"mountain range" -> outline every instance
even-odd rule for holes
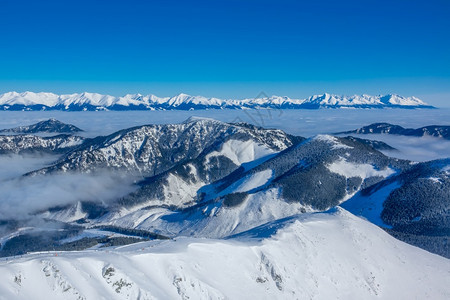
[[[48,299],[94,299],[106,294],[118,299],[189,298],[235,298],[243,293],[242,286],[254,296],[281,298],[296,298],[301,294],[313,298],[346,298],[348,291],[364,298],[409,298],[418,296],[444,298],[450,294],[446,280],[450,252],[450,158],[418,163],[386,156],[380,150],[393,149],[387,143],[348,136],[318,135],[309,138],[290,135],[280,130],[264,128],[245,123],[228,123],[206,118],[192,117],[182,123],[137,126],[94,138],[82,138],[75,133],[44,137],[14,132],[0,137],[0,154],[47,153],[58,155],[56,160],[22,176],[16,184],[23,190],[28,179],[54,180],[58,176],[77,174],[81,176],[102,176],[116,174],[136,179],[133,189],[125,195],[106,201],[97,200],[95,187],[85,198],[59,205],[48,205],[18,218],[5,212],[0,220],[0,294],[10,298],[29,299],[37,288]],[[55,132],[66,130],[68,124],[49,119]],[[41,126],[22,126],[20,132]]]
[[[122,130],[109,135],[88,139],[71,135],[59,135],[52,137],[41,137],[30,135],[15,135],[1,136],[2,153],[48,152],[62,155],[59,159],[43,168],[27,173],[25,177],[55,175],[67,173],[96,173],[105,171],[137,177],[136,191],[105,204],[88,199],[75,203],[33,213],[43,218],[68,225],[67,234],[83,237],[83,231],[99,228],[135,235],[133,229],[146,236],[158,235],[167,237],[188,236],[219,238],[235,235],[260,225],[296,214],[324,211],[342,204],[350,212],[364,217],[402,239],[450,258],[448,242],[450,226],[448,213],[450,204],[449,159],[420,163],[388,157],[377,150],[392,148],[385,143],[357,138],[320,135],[309,138],[289,135],[280,130],[267,129],[244,123],[227,123],[205,118],[190,118],[181,124],[145,125]],[[11,239],[3,248],[4,253],[20,253],[23,242],[32,237],[25,234]],[[58,246],[51,247],[84,247],[93,243],[105,243],[104,238],[98,237],[60,246],[58,241],[68,236],[64,234],[53,237]],[[405,199],[417,199],[418,192],[422,197],[411,204]],[[33,237],[34,244],[42,245]]]
[[[189,110],[212,109],[256,109],[260,108],[283,109],[308,109],[331,108],[434,108],[416,97],[405,97],[392,94],[381,96],[360,95],[348,96],[330,95],[332,94],[315,95],[305,99],[292,99],[288,97],[274,96],[269,97],[263,96],[245,99],[227,99],[209,98],[201,96],[192,96],[185,94],[181,94],[171,97],[158,97],[154,95],[129,94],[119,97],[94,93],[80,93],[61,95],[50,93],[18,92],[8,92],[0,95],[0,110],[40,110],[87,111],[106,110]]]

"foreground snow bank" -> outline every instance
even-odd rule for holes
[[[339,208],[326,213],[306,214],[270,223],[226,240],[217,240],[185,238],[174,241],[156,242],[145,242],[109,250],[57,253],[32,254],[18,259],[0,262],[0,298],[5,299],[206,299],[338,299],[450,299],[450,261],[398,241],[379,228]]]

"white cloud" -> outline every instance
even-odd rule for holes
[[[101,203],[105,203],[123,196],[133,191],[135,188],[132,184],[132,179],[106,172],[98,172],[95,174],[81,174],[65,173],[50,175],[44,175],[29,177],[22,177],[6,180],[0,182],[0,219],[8,219],[12,216],[17,219],[28,218],[31,213],[51,207],[73,204],[79,201],[92,201]]]

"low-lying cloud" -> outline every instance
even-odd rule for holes
[[[421,137],[414,137],[394,135],[384,134],[369,134],[367,135],[352,135],[365,139],[369,139],[382,141],[397,149],[399,151],[381,151],[385,154],[392,157],[421,162],[450,157],[450,140],[446,140],[442,138],[431,137],[427,136]]]
[[[346,131],[356,129],[377,122],[385,122],[400,125],[406,128],[416,128],[429,125],[449,125],[450,108],[443,109],[420,109],[416,110],[400,109],[330,109],[308,110],[207,110],[185,111],[119,111],[85,112],[39,111],[26,112],[0,111],[0,129],[32,124],[50,118],[55,118],[63,122],[72,124],[84,130],[81,135],[91,137],[110,134],[115,131],[130,127],[148,124],[162,124],[182,122],[192,116],[207,117],[227,122],[245,122],[264,127],[281,129],[291,134],[307,137],[318,134]],[[28,122],[24,122],[24,114],[26,114]]]
[[[96,174],[64,173],[26,177],[22,177],[0,181],[0,219],[25,219],[34,213],[52,207],[74,204],[80,201],[91,201],[101,203],[106,203],[124,196],[129,193],[135,190],[132,179],[119,175],[106,172],[97,172]]]
[[[52,163],[59,157],[58,155],[42,154],[29,154],[25,155],[12,154],[8,155],[0,155],[0,182],[20,176],[28,172],[45,167]]]

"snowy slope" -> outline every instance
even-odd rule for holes
[[[2,259],[0,263],[0,299],[208,299],[414,299],[448,299],[450,295],[450,261],[398,241],[379,228],[354,216],[342,209],[336,209],[326,213],[304,215],[268,224],[227,240],[213,240],[182,238],[176,241],[146,242],[118,248],[79,252],[31,254],[13,261]]]
[[[178,110],[205,109],[245,109],[252,108],[307,109],[348,107],[361,108],[372,108],[395,107],[414,108],[418,107],[431,108],[428,104],[415,97],[405,97],[397,95],[374,96],[364,95],[344,96],[325,94],[312,96],[306,99],[292,99],[288,97],[277,96],[243,99],[227,99],[209,98],[201,96],[192,96],[185,94],[181,94],[171,97],[158,97],[153,95],[130,94],[120,97],[91,93],[87,93],[60,95],[49,93],[39,93],[27,92],[21,93],[9,92],[0,95],[0,110],[46,110],[50,109],[76,111],[85,110]]]
[[[439,160],[412,164],[411,168],[401,173],[388,178],[374,185],[363,190],[347,201],[340,205],[353,214],[361,216],[374,223],[385,228],[389,228],[391,233],[400,239],[434,253],[450,258],[450,172],[450,158]]]

